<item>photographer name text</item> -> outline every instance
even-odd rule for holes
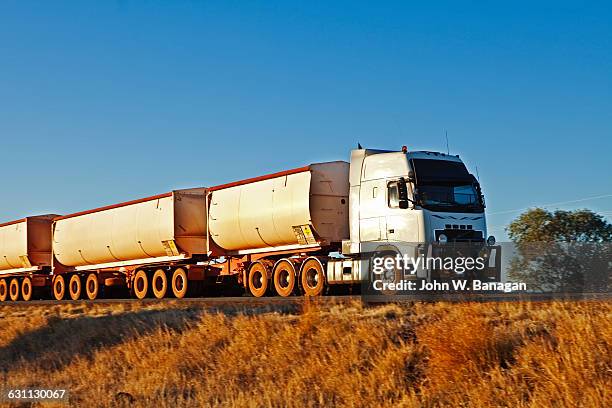
[[[444,281],[440,282],[435,280],[430,282],[423,280],[418,281],[412,280],[403,280],[396,282],[386,282],[382,280],[375,280],[372,282],[374,290],[381,291],[472,291],[498,291],[506,293],[525,291],[527,290],[527,284],[523,282],[488,282],[477,280],[460,280]]]

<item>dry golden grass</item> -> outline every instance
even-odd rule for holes
[[[610,407],[612,383],[612,306],[607,302],[510,303],[389,305],[367,308],[358,303],[346,305],[306,306],[301,310],[274,311],[263,309],[242,313],[235,310],[207,310],[198,306],[175,303],[168,306],[132,303],[116,305],[0,307],[0,358],[1,388],[67,388],[70,392],[70,405],[98,407],[131,406],[234,406],[263,407],[365,406],[370,407],[412,406]]]

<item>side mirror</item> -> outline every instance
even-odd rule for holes
[[[398,204],[399,208],[404,209],[410,208],[409,207],[409,201],[408,196],[407,185],[406,181],[403,177],[399,179],[398,184],[398,196],[399,200]]]

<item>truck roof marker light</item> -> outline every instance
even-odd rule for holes
[[[403,145],[401,149],[402,153],[407,153],[408,149],[407,150],[407,146]]]

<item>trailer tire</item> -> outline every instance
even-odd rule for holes
[[[9,296],[11,300],[11,301],[15,301],[19,300],[20,292],[20,287],[18,278],[14,278],[10,280],[9,289]]]
[[[188,287],[188,280],[186,271],[182,268],[176,268],[173,273],[171,282],[172,290],[174,296],[179,299],[184,298],[187,293]]]
[[[53,296],[55,300],[60,301],[64,299],[66,287],[64,275],[57,275],[53,278],[52,283],[52,290]]]
[[[265,295],[268,289],[269,283],[268,274],[268,270],[266,266],[261,262],[255,262],[250,266],[248,276],[248,287],[251,294],[256,297],[261,297]]]
[[[69,278],[68,289],[69,295],[72,300],[78,300],[81,298],[82,292],[82,284],[80,276],[78,274],[74,274]]]
[[[7,300],[8,296],[8,285],[5,279],[0,279],[0,302],[4,302]]]
[[[138,270],[135,275],[133,281],[133,292],[137,299],[143,299],[147,296],[149,285],[149,280],[147,275],[144,270]]]
[[[154,273],[151,280],[151,284],[153,293],[156,299],[161,299],[167,296],[168,280],[166,272],[161,269],[157,269]]]
[[[85,291],[86,295],[89,300],[95,300],[98,296],[100,287],[98,277],[96,273],[89,273],[86,279],[85,284]]]
[[[282,259],[275,264],[273,271],[273,281],[275,290],[277,294],[283,297],[289,297],[293,292],[296,285],[296,271],[293,262],[286,259]]]
[[[21,291],[22,299],[25,301],[30,301],[32,298],[33,292],[33,288],[32,279],[29,277],[24,277],[21,284]]]
[[[310,258],[302,265],[300,277],[300,282],[305,296],[310,296],[314,297],[322,294],[325,287],[325,279],[323,267],[320,261],[315,258]]]

